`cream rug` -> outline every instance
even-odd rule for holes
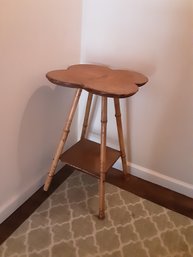
[[[98,187],[96,179],[85,174],[77,172],[73,173],[26,221],[0,246],[0,257],[111,257],[193,257],[193,220],[176,213],[106,183],[106,219],[101,221],[96,216],[98,212]]]

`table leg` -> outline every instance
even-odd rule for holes
[[[100,155],[100,169],[99,188],[99,219],[104,219],[105,217],[105,184],[104,186],[105,180],[105,173],[106,155],[106,139],[107,121],[107,97],[102,96],[101,111],[101,136]]]
[[[127,176],[129,175],[128,170],[126,157],[124,141],[123,134],[122,124],[121,117],[120,105],[119,98],[114,98],[115,114],[116,119],[117,127],[119,142],[122,163],[124,175]]]
[[[87,130],[88,125],[88,121],[89,117],[91,104],[92,102],[93,95],[94,94],[90,93],[88,95],[86,107],[84,120],[82,130],[81,139],[85,138]]]
[[[72,104],[67,120],[59,143],[53,160],[45,182],[44,189],[44,191],[47,191],[50,185],[56,169],[59,159],[63,150],[64,145],[67,139],[70,129],[71,124],[77,107],[82,90],[83,89],[77,89]]]

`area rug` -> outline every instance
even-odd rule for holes
[[[98,210],[98,185],[96,179],[88,175],[79,172],[74,172],[28,219],[0,246],[0,256],[3,257],[193,257],[193,220],[162,207],[109,184],[106,184],[106,218],[103,220],[98,220],[97,216]]]

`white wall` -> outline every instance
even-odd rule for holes
[[[128,100],[122,100],[123,114],[125,133],[125,139],[130,169],[133,174],[193,197],[193,142],[192,138],[193,124],[193,78],[192,74],[193,62],[193,38],[192,34],[193,18],[192,0],[163,0],[126,0],[84,0],[84,12],[82,46],[82,62],[101,63],[110,65],[114,67],[122,67],[136,70],[145,74],[149,77],[149,83],[140,90],[135,96]],[[109,121],[109,144],[117,146],[115,124]],[[100,133],[100,121],[96,112],[93,116],[95,123],[91,130],[91,137],[98,137]],[[112,103],[110,103],[109,114],[114,113]],[[111,120],[115,119],[111,114]]]
[[[0,101],[0,115],[1,119],[0,132],[0,159],[1,169],[0,192],[0,223],[25,200],[43,183],[42,179],[46,174],[54,153],[61,131],[67,110],[68,110],[73,91],[69,89],[57,88],[45,79],[45,73],[50,70],[65,67],[73,63],[78,63],[80,59],[81,7],[81,1],[71,0],[60,0],[22,1],[0,0],[0,84],[1,88]],[[72,143],[72,138],[76,139],[76,130],[75,125],[71,132],[71,139],[68,144]]]

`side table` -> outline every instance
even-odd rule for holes
[[[105,216],[105,188],[104,184],[106,174],[119,157],[121,157],[124,177],[128,176],[126,156],[124,143],[120,107],[119,98],[125,98],[134,95],[138,90],[140,86],[144,85],[148,81],[147,77],[142,74],[133,71],[125,70],[114,70],[102,65],[82,64],[69,66],[66,70],[56,70],[48,72],[46,76],[49,81],[57,85],[66,87],[77,88],[68,117],[64,127],[63,132],[54,157],[44,186],[44,190],[47,191],[54,175],[59,160],[79,170],[99,178],[99,213],[98,217],[102,220]],[[88,91],[88,96],[82,130],[81,139],[69,149],[63,152],[64,145],[67,139],[72,121],[81,95],[82,90]],[[90,140],[86,139],[86,135],[93,93],[102,97],[101,106],[101,140],[99,144]],[[106,146],[107,128],[107,100],[109,96],[114,99],[115,112],[120,150],[119,151]]]

